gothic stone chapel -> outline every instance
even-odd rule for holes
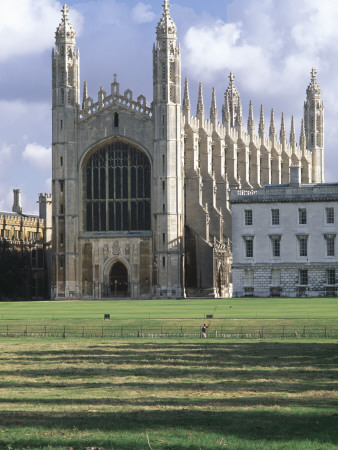
[[[108,93],[101,88],[96,101],[91,98],[84,83],[82,104],[80,101],[79,52],[76,47],[75,32],[69,20],[67,5],[63,8],[61,22],[56,32],[52,61],[53,114],[52,133],[53,245],[52,298],[181,298],[187,296],[231,297],[231,214],[229,204],[229,187],[256,188],[266,184],[288,182],[290,164],[302,167],[302,182],[323,182],[323,107],[314,69],[306,100],[299,148],[296,144],[293,118],[291,124],[290,142],[286,143],[286,133],[283,115],[279,142],[277,141],[273,110],[271,114],[269,138],[265,137],[264,111],[262,107],[258,135],[254,134],[253,109],[250,101],[247,131],[243,129],[241,100],[232,75],[224,96],[222,123],[218,122],[216,95],[213,90],[210,118],[205,119],[202,84],[199,89],[196,117],[191,115],[188,81],[185,80],[183,102],[181,98],[181,51],[177,41],[177,29],[170,15],[168,0],[164,0],[162,16],[156,29],[156,42],[153,49],[153,101],[149,107],[143,94],[134,99],[131,89],[121,93],[116,75]]]

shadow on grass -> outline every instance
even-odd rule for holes
[[[81,412],[64,414],[48,413],[26,413],[22,411],[11,412],[0,412],[0,420],[3,427],[29,427],[50,430],[55,429],[69,431],[96,431],[108,433],[122,432],[131,430],[135,433],[147,430],[152,431],[161,429],[182,430],[193,432],[214,433],[224,437],[230,436],[236,436],[241,439],[255,440],[260,439],[277,442],[281,440],[291,441],[296,444],[297,440],[307,440],[330,444],[338,444],[337,427],[337,416],[332,414],[328,415],[318,414],[288,414],[284,412],[242,411],[235,411],[225,412],[184,410],[150,411],[140,409],[134,412],[102,413]]]
[[[337,430],[338,416],[332,412],[336,405],[334,395],[325,397],[325,392],[336,388],[338,357],[336,343],[274,343],[264,342],[223,343],[204,341],[200,343],[122,342],[90,345],[85,341],[74,346],[70,340],[67,351],[61,341],[60,349],[24,351],[13,347],[8,354],[3,353],[0,371],[0,387],[6,390],[6,397],[0,400],[1,405],[13,410],[0,412],[0,423],[3,428],[28,428],[46,430],[53,429],[71,436],[74,429],[89,432],[116,433],[123,432],[142,433],[146,430],[176,430],[199,433],[213,433],[222,437],[232,436],[253,441],[263,439],[270,442],[292,441],[297,449],[297,441],[306,439],[323,444],[338,445]],[[34,448],[34,441],[15,441],[15,448]],[[116,397],[124,391],[144,392],[135,398]],[[108,389],[107,398],[99,399],[95,396],[100,389]],[[38,412],[34,405],[40,408],[50,404],[55,411]],[[70,405],[73,412],[55,412],[56,408]],[[50,398],[57,391],[59,398],[40,399],[48,389]],[[17,399],[17,388],[31,390]],[[84,404],[90,410],[103,407],[101,411],[83,411]],[[184,398],[175,398],[174,393],[184,394]],[[120,411],[106,412],[109,406]],[[52,438],[44,438],[49,445],[53,444]],[[103,439],[95,445],[107,445]],[[130,448],[119,443],[118,449]],[[6,368],[6,363],[11,364],[11,369]],[[82,448],[79,440],[76,448]]]

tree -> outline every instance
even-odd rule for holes
[[[6,240],[0,240],[0,299],[24,297],[25,293],[25,253],[18,250],[9,242]]]

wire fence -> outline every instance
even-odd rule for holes
[[[101,338],[196,338],[201,337],[201,330],[195,327],[171,327],[163,326],[135,327],[129,326],[113,327],[108,325],[96,326],[84,326],[30,325],[23,326],[7,324],[8,325],[0,325],[0,337],[35,337],[86,338],[90,337]],[[297,338],[301,339],[308,338],[328,338],[333,339],[338,338],[338,327],[330,325],[303,325],[296,327],[289,325],[267,323],[261,326],[216,326],[209,330],[208,329],[207,338],[226,339],[278,339]]]

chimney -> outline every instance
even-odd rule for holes
[[[290,166],[290,179],[289,186],[292,187],[299,187],[301,184],[301,168],[298,166]]]
[[[22,214],[21,197],[21,190],[19,189],[13,189],[13,203],[12,212],[19,213],[17,214]]]

